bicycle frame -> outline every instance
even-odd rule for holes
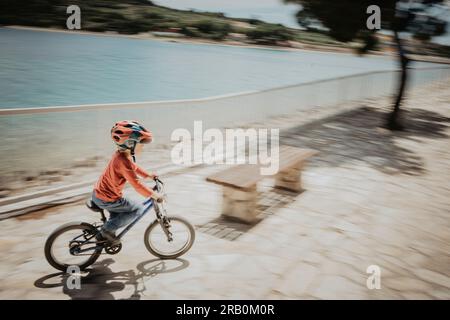
[[[159,222],[160,221],[162,217],[161,212],[158,205],[152,198],[149,198],[143,202],[144,208],[141,214],[140,214],[122,230],[122,232],[117,235],[117,238],[120,239],[140,220],[141,220],[143,216],[144,216],[149,212],[151,208],[155,208],[156,218]],[[153,190],[160,192],[165,189],[163,189],[164,185],[161,180],[157,179],[155,181],[156,185],[154,186]],[[163,231],[166,232],[166,230]]]
[[[138,215],[131,223],[127,225],[123,231],[116,237],[120,239],[140,220],[147,212],[149,212],[152,207],[155,209],[156,217],[159,222],[162,217],[159,207],[151,197],[143,202],[144,208],[141,214]],[[159,192],[164,189],[163,188],[163,184],[161,180],[158,179],[154,181],[157,183],[153,189]]]
[[[120,233],[116,238],[120,239],[139,221],[149,212],[151,208],[155,208],[156,218],[160,222],[163,217],[161,213],[160,209],[158,205],[152,198],[149,198],[142,203],[144,207],[141,213],[130,223]],[[162,190],[163,183],[158,179],[154,188],[153,189],[159,192]],[[91,250],[95,247],[91,247],[93,248],[88,248],[82,249],[78,252],[80,253]],[[93,243],[89,241],[94,235],[93,235],[83,244]],[[73,241],[83,235],[81,235],[71,240]],[[164,229],[164,231],[169,237],[167,230]]]
[[[116,238],[121,239],[138,221],[142,219],[142,217],[146,215],[150,210],[153,206],[155,208],[156,216],[157,214],[157,219],[160,219],[160,214],[159,207],[155,204],[153,199],[150,198],[143,202],[144,208],[141,214],[138,215],[131,223],[127,225],[123,231]]]

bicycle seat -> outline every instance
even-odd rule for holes
[[[86,201],[86,206],[91,210],[95,212],[103,212],[103,209],[97,206],[93,201],[89,199],[89,200]]]

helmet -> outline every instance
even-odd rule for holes
[[[120,148],[125,149],[130,149],[134,154],[134,148],[137,143],[150,143],[152,140],[152,136],[151,132],[146,129],[136,121],[132,120],[125,120],[117,122],[112,128],[111,131],[111,136],[113,140]]]

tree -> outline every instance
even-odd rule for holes
[[[370,5],[377,5],[381,10],[381,28],[385,30],[391,30],[393,33],[401,69],[397,93],[395,97],[392,111],[387,120],[387,127],[393,130],[399,130],[403,128],[399,118],[401,103],[403,99],[408,78],[408,68],[409,60],[400,33],[404,31],[412,32],[417,39],[423,39],[427,40],[434,36],[444,33],[446,24],[444,20],[431,16],[430,9],[438,6],[444,0],[418,0],[412,1],[390,0],[344,0],[340,1],[326,0],[285,0],[285,2],[301,4],[302,8],[296,15],[299,24],[307,27],[312,24],[319,22],[326,28],[329,35],[339,41],[348,42],[356,39],[361,40],[364,44],[360,51],[362,53],[372,49],[377,43],[375,34],[378,30],[368,30],[366,23],[369,16],[366,11]]]

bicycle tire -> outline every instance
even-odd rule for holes
[[[190,237],[189,241],[181,251],[174,254],[168,254],[166,255],[162,254],[157,250],[153,248],[149,240],[150,233],[156,226],[161,223],[157,220],[153,221],[146,229],[144,235],[144,242],[147,249],[153,255],[162,259],[174,259],[186,253],[192,246],[195,240],[195,230],[193,226],[185,219],[177,216],[168,216],[167,218],[170,220],[178,221],[185,225],[189,229]]]
[[[88,223],[82,222],[69,222],[59,227],[50,234],[46,241],[44,250],[46,259],[50,265],[59,270],[65,272],[69,266],[74,264],[59,263],[53,256],[52,251],[52,246],[56,238],[65,232],[76,229],[84,230],[88,230],[94,234],[97,232],[96,228],[92,225]],[[91,256],[87,261],[77,266],[82,270],[93,264],[99,257],[103,248],[96,249]]]

